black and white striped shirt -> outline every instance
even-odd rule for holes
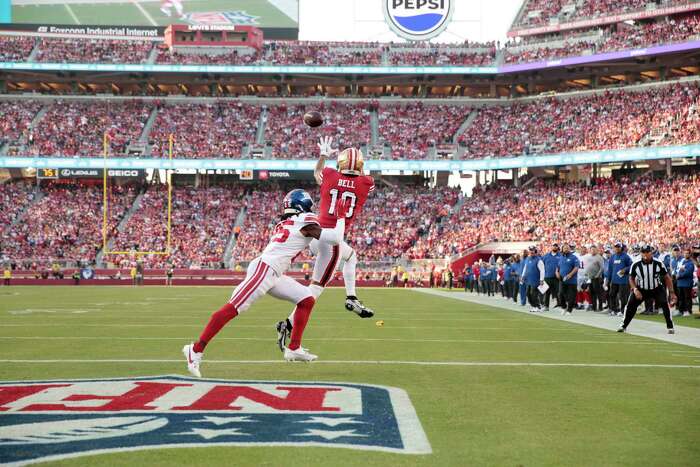
[[[639,289],[646,290],[652,290],[661,286],[667,273],[667,269],[662,262],[654,258],[653,257],[651,263],[646,263],[641,259],[632,264],[630,272],[630,277],[634,278]]]

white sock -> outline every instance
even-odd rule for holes
[[[345,261],[342,268],[342,272],[346,290],[346,296],[356,296],[356,290],[355,286],[356,282],[356,273],[357,257],[354,250],[349,259]]]

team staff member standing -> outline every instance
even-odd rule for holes
[[[557,307],[563,306],[559,302],[559,281],[556,276],[556,270],[562,255],[559,251],[559,245],[554,243],[550,252],[543,256],[542,258],[545,268],[545,274],[544,279],[548,287],[548,288],[544,295],[544,312],[549,310],[551,296],[557,300]]]
[[[541,294],[538,288],[540,285],[544,284],[545,270],[544,264],[541,258],[537,253],[536,247],[532,246],[529,249],[530,253],[528,258],[525,262],[522,275],[524,283],[527,287],[526,291],[528,300],[531,306],[530,311],[533,312],[541,311],[540,306],[540,296]]]
[[[625,308],[629,295],[629,269],[632,264],[632,260],[628,254],[624,252],[622,243],[619,242],[614,245],[614,253],[609,262],[608,271],[606,275],[606,280],[609,281],[610,287],[609,304],[610,314],[621,316]]]
[[[684,258],[677,262],[675,273],[677,283],[678,305],[678,311],[684,316],[690,316],[692,312],[692,290],[695,267],[692,258],[692,250],[688,247],[684,252]]]
[[[590,256],[586,262],[585,269],[586,278],[590,283],[589,291],[591,298],[592,307],[593,311],[602,311],[604,307],[603,275],[604,269],[604,258],[599,254],[597,246],[593,245],[590,249]]]
[[[577,278],[579,267],[579,260],[571,251],[569,244],[563,244],[562,249],[562,253],[556,272],[557,277],[561,285],[561,295],[564,299],[560,306],[563,308],[562,315],[571,315],[572,311],[576,304],[577,282]]]
[[[629,277],[629,285],[632,292],[629,298],[622,323],[617,332],[624,332],[636,313],[637,309],[645,300],[652,299],[661,307],[666,321],[667,329],[669,334],[674,334],[674,328],[666,293],[667,289],[670,297],[670,305],[674,304],[676,299],[671,278],[664,264],[657,259],[653,258],[653,250],[650,245],[645,245],[641,248],[642,258],[631,266]]]

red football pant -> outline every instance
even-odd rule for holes
[[[228,302],[212,315],[206,327],[200,336],[199,341],[194,344],[193,349],[196,353],[201,353],[210,341],[229,321],[237,316],[238,312],[235,306]]]
[[[308,297],[297,304],[294,312],[290,342],[288,348],[291,350],[297,350],[301,345],[301,340],[312,310],[316,300],[312,297]]]

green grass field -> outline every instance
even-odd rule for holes
[[[175,23],[183,23],[176,15],[169,17],[160,12],[160,0],[150,0],[136,2],[128,1],[102,1],[88,3],[57,2],[53,4],[34,4],[12,5],[12,22],[21,23],[62,24],[153,26],[151,25],[165,26]],[[244,11],[250,15],[257,16],[257,24],[264,27],[298,27],[297,23],[277,8],[265,0],[182,0],[185,13]]]
[[[420,456],[331,448],[212,447],[193,449],[149,450],[78,458],[51,463],[55,465],[284,465],[295,459],[305,465],[440,465],[557,466],[630,465],[687,466],[700,464],[700,404],[700,349],[633,336],[404,290],[363,290],[361,296],[386,323],[383,327],[375,326],[375,320],[360,320],[342,308],[343,291],[331,288],[320,298],[307,329],[304,345],[321,357],[317,364],[284,363],[274,341],[274,323],[291,311],[287,304],[267,297],[230,323],[207,349],[203,377],[227,379],[351,382],[393,386],[407,391],[434,451]],[[230,295],[229,288],[82,287],[22,287],[0,288],[1,339],[5,348],[0,369],[1,380],[14,380],[146,376],[187,373],[184,362],[144,362],[139,360],[179,360],[181,346],[197,336],[208,318]],[[12,363],[7,360],[95,360],[91,362]],[[277,360],[281,363],[216,363],[223,360]],[[548,366],[506,365],[502,363],[558,363],[579,365]],[[324,360],[387,362],[383,363],[320,363]],[[98,362],[112,359],[128,360],[120,363]],[[398,362],[433,362],[419,365]],[[449,366],[440,362],[462,362]]]

